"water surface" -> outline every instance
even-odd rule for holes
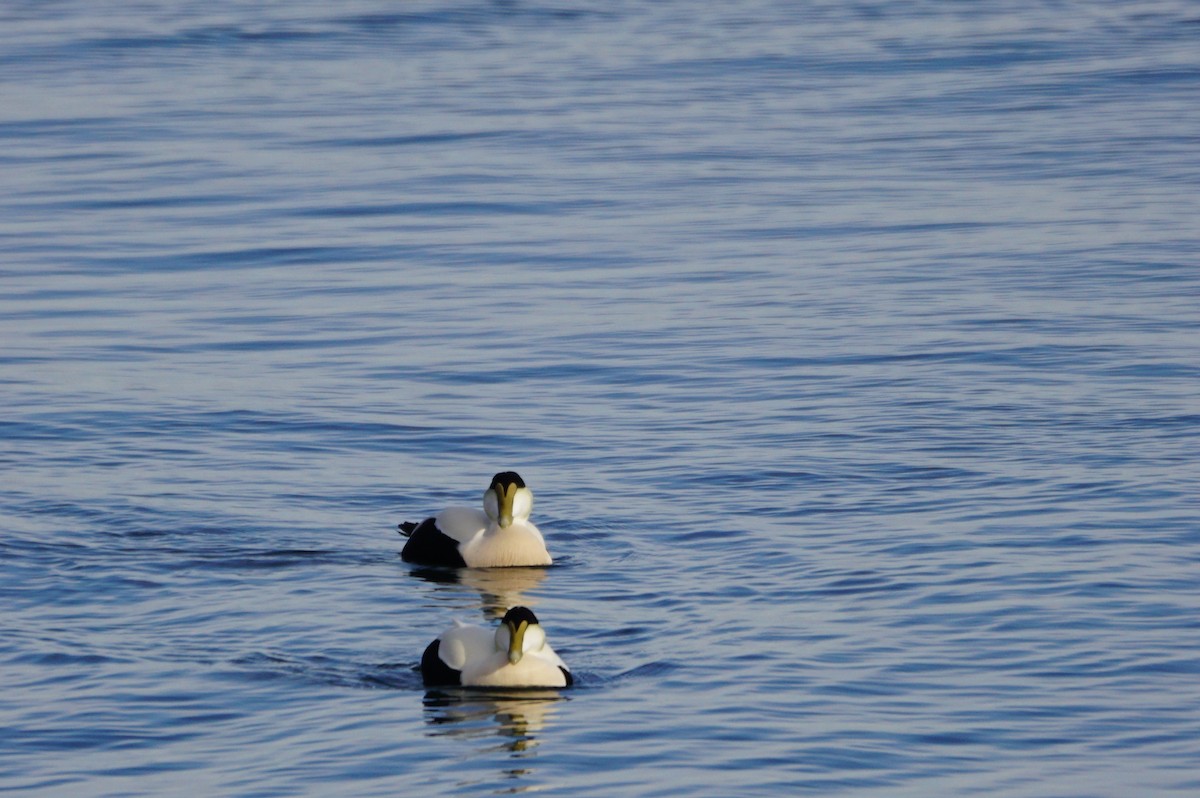
[[[660,3],[377,3],[339,4],[17,3],[0,10],[0,398],[0,603],[0,789],[27,795],[478,795],[539,790],[566,795],[1192,796],[1200,787],[1199,263],[1200,17],[1189,3]],[[444,574],[402,564],[394,526],[453,503],[474,504],[496,470],[522,473],[557,564],[549,569]],[[575,690],[517,695],[424,691],[414,668],[426,643],[455,618],[484,622],[518,601],[534,607],[579,680]]]

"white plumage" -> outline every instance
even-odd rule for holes
[[[450,507],[418,524],[409,522],[400,524],[401,531],[409,537],[400,555],[405,561],[427,565],[471,567],[542,566],[552,562],[539,529],[528,520],[532,508],[533,494],[516,472],[497,473],[483,496],[483,510],[463,507]]]
[[[525,607],[512,607],[505,615],[499,627],[494,630],[458,622],[427,646],[422,658],[421,669],[425,684],[430,686],[449,685],[492,687],[565,687],[574,683],[570,670],[549,644],[544,631],[533,612]]]

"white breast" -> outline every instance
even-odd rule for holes
[[[526,653],[516,665],[509,663],[505,652],[496,652],[485,660],[470,664],[462,672],[462,681],[465,686],[514,687],[541,686],[548,687],[565,686],[566,679],[559,667],[561,660],[547,645],[540,653]]]
[[[516,521],[506,529],[492,524],[481,534],[460,545],[460,553],[468,567],[491,567],[549,565],[553,562],[546,549],[542,535],[535,525],[527,521]]]

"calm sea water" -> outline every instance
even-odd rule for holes
[[[0,14],[0,791],[31,795],[483,795],[529,791],[576,796],[1140,796],[1200,794],[1200,8],[1189,2],[538,3],[534,2],[68,2],[6,2]],[[405,566],[394,526],[452,503],[475,504],[494,471],[518,469],[538,495],[534,513],[559,561],[552,569],[448,575]],[[482,621],[518,601],[534,607],[580,681],[573,691],[525,694],[426,693],[413,669],[425,644],[455,618]]]

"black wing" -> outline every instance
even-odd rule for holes
[[[417,564],[456,567],[465,567],[466,563],[459,552],[457,542],[437,529],[435,519],[431,517],[416,525],[412,525],[411,530],[404,530],[410,523],[400,524],[400,530],[408,532],[408,539],[400,555],[404,561]]]
[[[449,667],[440,657],[440,640],[435,640],[428,645],[424,652],[421,663],[421,670],[425,686],[456,686],[461,684],[461,673]]]

